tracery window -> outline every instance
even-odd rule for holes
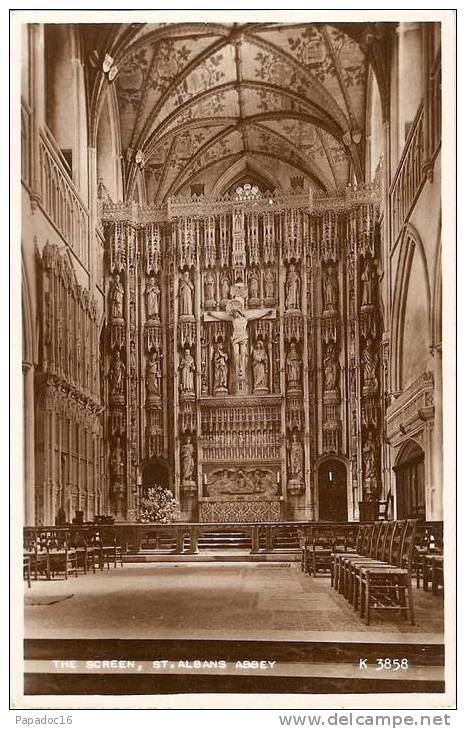
[[[260,196],[260,191],[258,186],[250,183],[245,183],[241,186],[236,187],[235,192],[235,197],[240,200],[251,200],[256,198]]]

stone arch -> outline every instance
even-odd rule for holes
[[[80,34],[78,27],[72,24],[45,24],[45,56],[47,72],[45,80],[46,121],[61,154],[63,164],[68,171],[83,199],[87,200],[87,125],[86,93]],[[69,124],[70,116],[74,119],[74,124]]]
[[[373,68],[369,66],[367,80],[366,107],[366,125],[365,164],[365,173],[366,181],[369,182],[373,180],[378,170],[379,159],[383,161],[383,117],[381,96],[376,75]]]
[[[425,519],[426,511],[426,498],[425,451],[416,440],[409,438],[400,449],[393,468],[395,474],[396,492],[396,518],[418,518]]]
[[[432,346],[436,348],[441,347],[442,341],[442,250],[440,224],[439,222],[438,239],[436,249],[433,279],[433,286],[431,314],[431,338]]]
[[[392,339],[390,377],[392,392],[401,392],[403,385],[403,343],[405,327],[407,302],[413,261],[416,249],[419,253],[423,272],[426,296],[426,306],[429,332],[431,327],[431,299],[430,284],[425,251],[420,235],[414,226],[407,224],[404,229],[401,240],[395,282],[391,325]]]
[[[22,309],[22,357],[23,363],[32,366],[37,360],[37,347],[33,308],[31,291],[23,254],[22,251],[21,273]]]
[[[120,121],[115,90],[115,86],[110,86],[99,111],[95,134],[93,141],[96,151],[97,180],[104,185],[103,197],[115,202],[121,199],[123,194],[121,160],[121,138]]]
[[[247,175],[250,175],[252,179],[262,183],[265,189],[271,192],[275,190],[280,190],[280,187],[267,170],[258,167],[254,160],[246,156],[238,160],[221,174],[213,186],[211,194],[213,198],[223,194],[234,185]]]
[[[156,484],[165,488],[170,488],[170,468],[168,462],[162,458],[155,457],[142,461],[140,467],[140,474],[142,491]]]
[[[348,521],[351,500],[350,487],[351,482],[350,475],[350,465],[347,458],[339,454],[327,453],[317,459],[315,464],[316,508],[319,520]],[[334,478],[329,478],[331,473]]]

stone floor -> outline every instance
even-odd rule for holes
[[[298,564],[217,563],[187,564],[135,564],[66,580],[33,581],[31,589],[25,588],[25,638],[36,638],[179,638],[308,640],[380,640],[383,634],[384,639],[441,642],[443,638],[443,598],[414,588],[416,626],[411,626],[396,613],[376,614],[369,627],[364,624],[342,596],[335,593],[327,576],[313,578],[302,574]]]

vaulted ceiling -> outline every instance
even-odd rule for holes
[[[170,196],[189,191],[193,183],[205,183],[209,190],[228,178],[228,171],[252,169],[262,172],[265,184],[286,187],[290,180],[303,178],[305,187],[313,186],[330,192],[344,188],[354,178],[361,179],[366,103],[367,59],[358,41],[358,27],[326,24],[182,24],[107,26],[108,37],[105,44],[114,72],[108,73],[101,90],[114,94],[117,102],[127,197],[133,197],[139,174],[144,176],[147,202],[162,202]],[[93,42],[88,33],[87,42]]]

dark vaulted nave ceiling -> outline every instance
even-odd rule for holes
[[[96,38],[96,26],[86,26],[83,33],[88,52],[104,43],[110,70],[101,81],[95,80],[94,88],[102,99],[107,92],[113,94],[118,112],[122,154],[124,159],[126,197],[135,198],[138,175],[143,172],[146,203],[161,203],[171,196],[188,193],[197,184],[206,183],[206,191],[221,193],[247,170],[255,170],[267,188],[289,187],[293,180],[329,193],[342,189],[354,180],[361,180],[362,152],[365,125],[367,62],[356,32],[344,31],[344,27],[324,24],[259,24],[229,25],[193,23],[183,24],[107,26],[108,39]]]

